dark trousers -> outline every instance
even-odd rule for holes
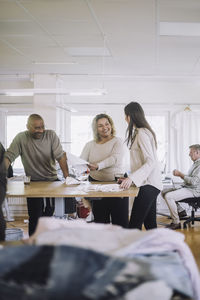
[[[94,216],[94,222],[99,223],[110,223],[110,222],[115,225],[119,225],[125,228],[128,228],[128,214],[129,198],[127,197],[119,197],[113,198],[109,197],[107,198],[103,198],[100,200],[93,200],[92,203],[92,208]]]
[[[71,214],[76,212],[77,211],[76,204],[76,199],[74,198],[64,198],[65,208],[65,214]]]
[[[94,217],[94,222],[97,223],[109,223],[111,222],[112,224],[121,226],[128,229],[129,204],[129,198],[127,197],[118,197],[114,198],[108,197],[106,198],[101,198],[97,200],[92,200],[95,198],[88,198],[93,201],[92,202],[92,210]],[[97,181],[90,176],[89,177],[89,181]]]
[[[139,193],[137,197],[134,199],[134,203],[132,209],[129,225],[129,228],[136,228],[141,230],[142,229],[142,225],[144,222],[144,225],[147,230],[150,229],[157,228],[156,215],[156,203],[157,197],[160,192],[158,189],[150,185],[147,185],[140,187]]]
[[[5,236],[6,222],[4,218],[3,212],[2,210],[2,206],[5,196],[6,192],[6,188],[0,181],[0,241],[4,241],[5,240]]]
[[[0,240],[3,241],[5,240],[5,236],[6,224],[3,213],[2,209],[2,205],[4,201],[6,193],[6,186],[7,182],[6,177],[6,171],[5,166],[3,162],[3,158],[1,156],[1,152],[0,155],[0,160],[1,158],[0,165]],[[0,145],[1,147],[1,143]]]
[[[38,221],[39,218],[43,216],[52,216],[54,212],[55,206],[55,199],[53,198],[27,198],[27,203],[29,219],[29,236],[33,234],[36,228]],[[45,204],[46,201],[46,206]]]

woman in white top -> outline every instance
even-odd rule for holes
[[[94,119],[92,124],[94,140],[91,141],[86,144],[81,154],[81,158],[82,158],[89,162],[88,166],[90,170],[90,175],[89,179],[92,181],[115,181],[115,173],[122,173],[123,147],[123,143],[120,138],[115,136],[115,130],[114,126],[113,121],[109,115],[103,114],[98,114]],[[100,198],[100,200],[93,200],[92,208],[94,216],[94,221],[98,223],[108,223],[112,222],[112,224],[120,225],[124,227],[128,227],[128,198],[112,198]]]
[[[148,123],[145,117],[144,112],[140,104],[136,102],[130,102],[125,108],[125,117],[128,124],[127,133],[127,145],[130,150],[130,163],[131,172],[128,177],[129,178],[124,179],[120,186],[123,188],[129,188],[133,184],[140,188],[138,196],[135,198],[132,210],[129,224],[129,228],[135,228],[142,229],[143,222],[146,229],[157,228],[156,217],[156,199],[162,188],[161,174],[157,157],[156,150],[157,146],[156,137],[154,132]]]

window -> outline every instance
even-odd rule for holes
[[[93,139],[92,129],[91,127],[92,121],[95,116],[87,115],[80,115],[78,116],[76,115],[71,117],[71,142],[72,140],[71,149],[71,153],[75,155],[80,156],[80,155],[85,144],[89,141]],[[161,168],[164,173],[166,166],[166,162],[167,156],[166,158],[167,148],[167,114],[162,115],[147,115],[147,119],[150,125],[155,132],[157,140],[158,148],[157,150],[158,158],[161,164]],[[124,132],[118,132],[118,136],[124,136]]]
[[[26,129],[26,127],[28,115],[8,115],[7,118],[7,122],[6,126],[7,130],[7,148],[9,147],[13,139],[19,132],[27,130]],[[15,169],[15,173],[17,171],[23,170],[23,167],[20,156],[15,161],[13,165],[13,168]]]
[[[166,156],[167,152],[167,148],[166,123],[166,115],[149,115],[148,114],[147,119],[150,125],[154,131],[156,135],[157,141],[157,148],[158,160],[160,161],[161,165],[161,169],[164,173],[166,166],[166,162],[167,158]]]
[[[83,148],[87,142],[93,139],[92,126],[91,128],[92,121],[95,116],[96,115],[91,116],[93,115],[77,115],[75,116],[71,116],[71,153],[77,156],[80,156],[81,152],[82,152]]]

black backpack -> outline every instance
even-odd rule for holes
[[[3,162],[4,155],[5,151],[5,149],[1,143],[0,144],[0,164],[4,163]],[[8,178],[13,177],[13,169],[11,165],[9,165],[9,167],[7,171],[7,176]]]

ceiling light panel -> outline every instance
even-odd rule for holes
[[[43,95],[59,95],[78,96],[100,96],[108,94],[106,93],[108,92],[104,89],[77,89],[75,90],[58,88],[56,89],[0,89],[0,95],[9,96],[15,96],[13,97],[24,96]]]
[[[160,22],[160,35],[169,36],[200,36],[200,23],[195,23],[177,22]]]

